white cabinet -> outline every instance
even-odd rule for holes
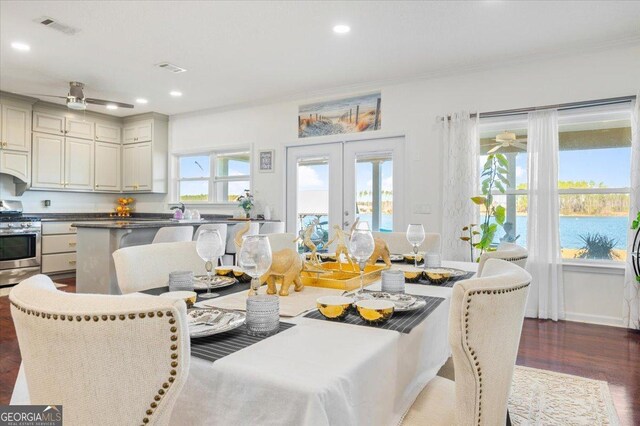
[[[76,228],[71,226],[71,222],[51,222],[47,221],[42,223],[42,246],[41,259],[42,263],[41,267],[44,274],[52,274],[72,271],[76,269]]]
[[[152,164],[153,158],[152,143],[148,142],[123,146],[123,191],[148,191],[152,190],[153,180],[153,168]]]
[[[109,143],[99,142],[95,142],[95,191],[121,191],[121,146]],[[96,138],[99,136],[96,133]]]
[[[65,131],[65,117],[61,115],[57,115],[41,112],[33,112],[33,131],[38,132],[60,135],[64,135]]]
[[[71,138],[66,138],[65,143],[65,177],[64,186],[68,189],[79,189],[92,190],[94,183],[94,142],[86,140]]]
[[[123,130],[123,140],[124,144],[138,143],[141,142],[148,142],[153,140],[153,120],[144,120],[126,125]]]
[[[121,128],[115,125],[101,123],[97,122],[95,125],[95,140],[101,142],[120,143],[121,139]]]
[[[10,174],[20,179],[25,182],[30,182],[30,160],[28,152],[24,152],[4,150],[0,150],[0,172]]]
[[[59,136],[33,133],[33,164],[32,187],[37,188],[52,188],[59,189],[64,188],[65,154],[64,155],[65,144],[65,140],[64,136]]]
[[[73,118],[67,117],[65,120],[65,132],[66,136],[76,138],[89,139],[94,140],[94,122],[85,120],[84,118]]]
[[[30,132],[30,118],[31,112],[29,109],[3,104],[1,107],[1,129],[0,148],[5,149],[24,152],[29,152],[31,143]]]

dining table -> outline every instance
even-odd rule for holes
[[[280,321],[296,325],[213,362],[192,355],[188,379],[176,403],[170,424],[182,425],[395,425],[399,423],[422,389],[434,377],[450,355],[448,340],[448,320],[452,288],[443,286],[406,283],[406,294],[444,298],[434,311],[408,333],[325,320],[312,319],[304,316],[282,317]],[[476,263],[442,261],[442,266],[477,272]],[[370,290],[380,290],[379,280],[366,287]]]

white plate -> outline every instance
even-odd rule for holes
[[[426,306],[426,301],[421,298],[417,298],[409,294],[395,293],[390,293],[378,291],[366,291],[359,299],[388,300],[394,303],[395,307],[395,312],[403,312],[416,310]],[[351,294],[347,292],[346,296],[350,296]]]
[[[187,317],[189,328],[189,333],[191,338],[196,338],[209,336],[232,330],[239,327],[245,323],[246,316],[243,312],[224,310],[215,308],[211,309],[195,308],[187,311]]]
[[[218,276],[212,276],[212,283],[211,290],[218,289],[228,287],[238,282],[235,278],[230,277]],[[208,279],[207,275],[199,275],[194,277],[194,290],[207,290],[207,283]]]

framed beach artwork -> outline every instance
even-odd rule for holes
[[[259,158],[259,172],[274,172],[274,162],[275,150],[262,150],[258,152]]]
[[[381,92],[303,105],[299,106],[298,123],[298,134],[299,138],[361,132],[379,130],[382,122],[381,107]]]

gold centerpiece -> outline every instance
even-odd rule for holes
[[[360,271],[358,266],[354,264],[346,264],[338,262],[328,262],[317,264],[307,262],[300,275],[302,283],[306,286],[331,288],[345,290],[352,290],[360,287]],[[363,279],[365,286],[379,279],[381,275],[381,271],[388,268],[386,265],[368,264],[365,266]]]
[[[132,205],[136,200],[130,197],[128,198],[122,197],[117,199],[118,204],[115,208],[115,212],[118,217],[130,217],[131,213],[133,209]]]

